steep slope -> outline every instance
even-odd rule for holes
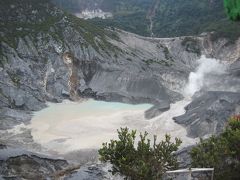
[[[197,66],[196,60],[203,54],[217,58],[227,63],[234,63],[227,78],[236,78],[235,84],[239,84],[239,55],[240,40],[230,45],[224,37],[212,42],[212,35],[208,34],[197,37],[159,38],[148,38],[120,30],[102,29],[87,21],[79,19],[60,10],[46,0],[42,1],[34,0],[11,1],[3,0],[0,4],[0,20],[1,24],[0,35],[0,138],[1,143],[25,148],[35,151],[43,151],[42,147],[33,142],[30,130],[19,127],[21,133],[17,134],[11,128],[19,124],[29,123],[34,112],[46,107],[46,102],[61,102],[65,99],[76,100],[87,97],[108,101],[115,101],[131,103],[151,103],[155,105],[156,110],[166,110],[169,104],[182,98],[182,91],[188,80],[189,73]],[[211,106],[214,102],[223,102],[220,94],[213,102],[207,102],[208,107],[215,109],[209,113],[218,114],[222,106],[215,105]],[[180,118],[179,122],[191,128],[191,121],[197,120],[199,124],[207,126],[213,122],[204,122],[208,117],[200,120],[198,117],[191,119],[185,124]],[[218,131],[222,129],[226,121],[221,117],[214,123],[219,126]],[[240,103],[229,99],[227,94],[224,102],[229,101],[237,107]],[[218,133],[210,130],[201,134]],[[229,113],[234,113],[236,109],[229,109]],[[201,114],[203,108],[196,112]],[[24,161],[30,158],[23,156]],[[228,102],[223,105],[229,107]],[[198,106],[205,106],[203,103]],[[208,93],[203,92],[203,96]],[[200,98],[196,98],[197,103]],[[1,162],[5,167],[5,162]]]
[[[67,14],[53,6],[46,1],[39,2],[35,0],[31,3],[27,0],[20,2],[16,0],[10,3],[6,1],[1,1],[1,17],[2,26],[0,35],[1,41],[1,71],[0,75],[1,91],[1,129],[9,128],[16,124],[29,121],[31,117],[31,111],[41,110],[47,101],[60,102],[66,98],[77,100],[81,97],[91,97],[108,101],[116,101],[132,103],[138,103],[169,104],[182,97],[181,90],[186,84],[189,72],[196,66],[196,60],[203,54],[232,62],[239,58],[239,44],[229,44],[223,39],[212,43],[209,36],[195,37],[185,37],[165,39],[158,39],[146,38],[119,30],[113,31],[108,29],[104,30],[71,15]]]
[[[240,36],[239,23],[233,23],[228,19],[223,6],[223,1],[217,0],[205,0],[201,1],[195,0],[142,0],[132,0],[128,1],[124,0],[94,0],[90,1],[82,0],[71,0],[67,1],[59,0],[54,0],[54,2],[64,9],[68,10],[69,12],[76,13],[82,12],[87,9],[93,10],[96,9],[100,9],[104,11],[113,13],[113,17],[108,19],[99,19],[101,18],[92,19],[91,21],[104,27],[109,26],[116,27],[145,36],[149,36],[153,35],[157,37],[171,37],[191,35],[198,35],[204,32],[216,31],[216,37],[227,37],[233,40]]]

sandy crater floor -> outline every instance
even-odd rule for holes
[[[148,131],[150,139],[154,134],[158,135],[159,139],[162,139],[166,133],[170,134],[174,137],[182,137],[184,144],[190,144],[195,142],[193,139],[186,137],[186,129],[172,121],[172,117],[180,115],[184,113],[183,107],[190,101],[184,100],[171,105],[171,109],[157,117],[147,121],[144,117],[144,112],[152,106],[151,104],[132,105],[120,103],[106,102],[90,100],[79,103],[66,101],[60,104],[49,104],[49,107],[38,112],[36,112],[28,128],[32,129],[31,133],[35,142],[41,144],[42,146],[50,151],[54,151],[60,154],[64,154],[73,151],[91,149],[98,149],[102,143],[117,138],[117,134],[116,130],[122,127],[128,127],[131,129],[136,129],[141,132]]]

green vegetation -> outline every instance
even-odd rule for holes
[[[31,36],[35,38],[39,32],[45,32],[49,31],[50,27],[51,27],[61,19],[63,14],[60,13],[53,5],[49,4],[48,0],[39,1],[35,0],[24,0],[20,1],[16,0],[11,0],[11,2],[5,0],[1,0],[0,5],[1,29],[0,40],[6,43],[16,49],[18,42],[19,38],[22,38],[26,36]]]
[[[233,42],[240,36],[240,23],[234,23],[227,19],[224,11],[223,2],[218,0],[211,0],[213,1],[205,0],[194,0],[190,1],[182,0],[169,0],[167,1],[162,1],[156,13],[154,20],[154,26],[153,31],[157,37],[163,37],[186,36],[193,35],[198,35],[204,32],[214,32],[212,40],[216,40],[220,38],[226,38]],[[196,49],[197,53],[199,51]]]
[[[236,21],[236,20],[240,20],[240,0],[224,0],[224,5],[227,13],[230,19]]]
[[[0,32],[0,40],[6,43],[15,49],[16,49],[20,38],[24,39],[27,35],[33,42],[35,46],[37,44],[39,35],[42,33],[41,37],[45,38],[46,42],[52,38],[57,41],[63,43],[65,42],[63,33],[64,31],[63,27],[72,27],[73,33],[79,33],[83,38],[79,44],[81,44],[81,48],[84,47],[91,46],[100,53],[105,51],[109,56],[118,55],[121,51],[120,49],[108,42],[108,38],[119,40],[119,38],[115,32],[111,31],[107,31],[94,25],[90,22],[80,19],[66,12],[64,12],[58,9],[47,0],[40,1],[34,0],[23,0],[20,2],[16,0],[9,1],[5,0],[0,2],[0,16],[2,21],[0,21],[1,28]],[[4,61],[1,57],[0,65],[3,66]],[[8,13],[8,16],[4,15]],[[0,51],[0,55],[3,53]],[[80,39],[76,40],[79,41]]]
[[[240,175],[240,170],[239,172],[240,166],[240,115],[233,117],[230,119],[226,129],[221,135],[216,137],[214,136],[206,140],[202,140],[197,146],[193,148],[191,152],[192,162],[192,166],[202,168],[210,167],[214,167],[215,169],[214,173],[215,179],[224,180],[239,179]]]
[[[44,22],[38,23],[31,23],[13,22],[9,21],[8,23],[5,23],[4,29],[6,29],[5,34],[5,36],[1,39],[6,42],[10,45],[15,48],[17,48],[18,39],[21,38],[23,38],[28,35],[28,36],[32,35],[32,37],[36,37],[36,35],[40,32],[47,32],[51,26],[52,27],[54,24],[54,23],[58,22],[60,19],[56,17],[48,17]]]
[[[118,47],[110,43],[107,39],[108,38],[119,41],[119,38],[116,32],[111,31],[107,31],[95,25],[91,22],[85,21],[87,20],[80,19],[73,15],[66,13],[65,12],[65,16],[69,19],[68,20],[71,26],[81,34],[86,42],[87,42],[86,45],[91,45],[94,49],[100,53],[101,53],[100,49],[101,50],[108,54],[108,56],[111,56],[111,52],[113,55],[113,57],[118,55],[121,51]]]
[[[146,13],[149,8],[151,8],[151,7],[155,0],[67,0],[69,1],[63,0],[51,0],[60,7],[67,10],[68,11],[74,13],[76,13],[85,9],[91,9],[96,8],[94,4],[98,4],[99,8],[107,12],[111,12],[114,14],[114,18],[106,20],[100,19],[98,18],[90,20],[92,22],[96,25],[103,27],[118,27],[118,28],[126,30],[140,34],[145,33],[143,34],[147,35],[149,34],[148,25],[149,21],[146,17]]]
[[[103,28],[108,27],[114,27],[138,34],[146,36],[149,36],[148,21],[143,11],[138,11],[140,12],[136,12],[129,14],[126,15],[118,14],[113,18],[109,19],[104,19],[96,18],[89,20],[88,21],[92,22],[97,25]]]
[[[96,25],[103,27],[115,27],[145,36],[150,36],[151,34],[149,27],[150,23],[149,16],[152,16],[153,26],[152,32],[153,31],[155,37],[168,37],[185,36],[198,35],[204,32],[215,32],[212,39],[216,40],[219,38],[228,38],[233,43],[240,35],[240,23],[238,22],[232,23],[226,16],[223,1],[219,0],[152,0],[95,0],[94,2],[97,2],[99,8],[105,11],[113,13],[113,18],[105,19],[101,19],[97,18],[89,20]],[[74,13],[81,11],[83,9],[90,7],[90,9],[94,7],[93,4],[93,0],[72,0],[68,1],[62,0],[54,0],[58,5]],[[153,10],[156,5],[155,14]],[[227,0],[232,1],[234,0]]]
[[[140,134],[140,138],[138,142],[136,142],[136,131],[134,130],[131,131],[127,128],[121,128],[121,131],[118,130],[118,136],[119,140],[111,140],[110,143],[103,143],[103,147],[99,150],[100,158],[101,162],[110,162],[113,166],[112,173],[120,173],[133,180],[149,180],[160,179],[165,171],[170,170],[177,169],[178,165],[176,156],[173,153],[177,151],[181,143],[181,139],[176,139],[173,144],[169,135],[166,135],[164,140],[158,143],[158,145],[156,141],[157,137],[155,135],[153,145],[147,137],[148,133]]]
[[[163,51],[166,59],[166,60],[170,61],[174,61],[170,53],[168,48],[166,47],[165,46]]]

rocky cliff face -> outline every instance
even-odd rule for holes
[[[19,148],[14,148],[1,145],[0,148],[0,178],[9,179],[7,178],[16,179],[35,179],[33,178],[42,179],[61,179],[65,177],[65,176],[69,176],[72,173],[77,169],[79,169],[79,165],[69,164],[66,160],[60,159],[50,159],[49,157],[30,152],[27,151]]]
[[[36,2],[35,5],[16,1],[9,3],[4,3],[1,10],[1,21],[4,26],[1,30],[1,63],[0,80],[1,86],[0,93],[1,99],[0,103],[1,109],[1,129],[9,128],[16,124],[25,123],[31,119],[31,113],[44,108],[47,101],[60,102],[66,98],[77,100],[82,97],[91,97],[108,101],[118,101],[132,103],[151,103],[158,105],[164,104],[164,108],[173,102],[182,98],[182,90],[186,83],[189,74],[196,66],[196,60],[202,54],[219,59],[227,63],[239,62],[240,53],[240,41],[233,44],[228,43],[227,40],[211,41],[211,35],[196,37],[186,37],[159,39],[147,38],[119,30],[100,29],[86,22],[64,13],[47,2]]]
[[[209,57],[214,57],[228,64],[234,63],[230,69],[227,77],[234,79],[233,85],[239,84],[240,41],[236,41],[233,45],[223,38],[216,41],[211,41],[211,34],[195,37],[184,37],[160,39],[143,37],[116,29],[101,29],[87,22],[65,13],[45,1],[32,0],[30,4],[28,0],[20,1],[0,1],[0,20],[1,24],[0,37],[0,129],[5,130],[22,123],[28,123],[31,119],[32,113],[46,107],[45,103],[49,101],[58,103],[65,99],[78,100],[85,97],[90,97],[107,101],[117,101],[131,103],[151,103],[155,105],[149,116],[152,117],[160,112],[168,109],[169,104],[183,98],[182,91],[188,80],[189,73],[197,66],[196,61],[203,53]],[[210,133],[217,133],[221,131],[226,121],[226,117],[236,112],[240,105],[239,96],[239,89],[234,88],[235,93],[230,92],[223,95],[219,93],[205,92],[188,106],[186,115],[175,119],[176,121],[186,126],[191,136],[203,136]],[[0,140],[5,144],[13,144],[39,150],[37,146],[32,147],[32,143],[23,138],[19,140],[10,133],[6,134],[2,131]],[[214,109],[208,113],[204,115],[207,108]],[[221,111],[225,111],[225,107],[229,110],[222,116]],[[213,125],[202,131],[209,124]],[[26,132],[27,136],[31,136],[30,132]],[[29,159],[24,155],[23,159]]]

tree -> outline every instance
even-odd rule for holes
[[[235,21],[240,20],[240,0],[224,0],[224,5],[227,13],[230,19]]]
[[[158,138],[154,135],[154,141],[152,145],[149,138],[148,140],[147,137],[148,133],[140,134],[139,140],[136,145],[136,130],[129,131],[129,128],[121,128],[118,132],[118,136],[119,140],[111,140],[110,143],[103,143],[103,147],[99,150],[100,160],[103,162],[109,162],[113,165],[112,172],[113,174],[118,172],[133,180],[150,180],[161,179],[161,178],[165,171],[170,170],[177,169],[178,165],[176,155],[174,155],[181,143],[180,139],[176,138],[174,143],[171,142],[171,137],[168,135],[166,135],[164,140],[157,144],[156,139]]]
[[[213,167],[215,168],[215,179],[223,180],[240,179],[240,170],[239,172],[240,166],[240,115],[234,116],[229,120],[227,127],[223,133],[217,137],[213,136],[206,140],[201,140],[197,146],[193,148],[191,152],[192,162],[192,166],[200,168]]]

